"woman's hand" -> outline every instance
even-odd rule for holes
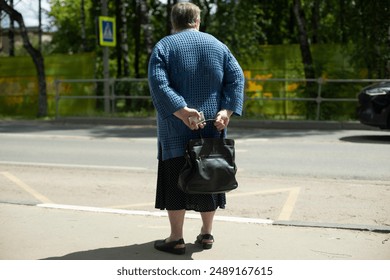
[[[174,115],[183,121],[184,124],[192,130],[199,130],[197,129],[202,128],[207,124],[203,123],[199,123],[191,122],[190,119],[191,117],[195,117],[196,119],[200,119],[201,116],[199,112],[195,109],[185,107],[175,112]]]
[[[224,129],[228,126],[230,119],[230,117],[233,113],[233,111],[232,111],[224,109],[217,113],[216,118],[214,124],[218,131],[220,131]]]

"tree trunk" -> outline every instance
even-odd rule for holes
[[[297,23],[299,34],[299,41],[302,58],[302,60],[304,67],[304,71],[306,79],[310,79],[315,78],[315,74],[313,64],[310,47],[307,32],[306,26],[306,22],[304,16],[301,6],[301,1],[299,0],[294,0],[294,4],[293,8]]]
[[[315,79],[315,73],[312,58],[308,37],[305,18],[301,6],[301,0],[293,0],[293,10],[296,20],[298,28],[299,37],[299,41],[302,58],[304,69],[305,79]],[[319,115],[318,104],[315,102],[307,102],[306,111],[306,119],[312,119],[314,118],[318,120],[320,116]],[[305,90],[306,96],[312,98],[316,98],[317,96],[316,84],[312,82],[307,82],[305,86]]]
[[[82,51],[85,52],[87,51],[87,47],[86,32],[86,25],[85,8],[85,1],[83,0],[81,0],[80,8],[80,12],[81,30],[81,35]]]
[[[121,48],[122,42],[122,38],[121,34],[123,26],[122,24],[121,9],[123,1],[124,0],[115,0],[115,8],[116,28],[117,32],[116,33],[116,42],[117,40],[116,49],[117,69],[117,76],[118,78],[122,77],[122,53]]]
[[[41,53],[42,49],[42,10],[41,1],[43,0],[39,0],[38,3],[38,49]]]
[[[123,59],[123,76],[126,77],[130,77],[130,62],[129,57],[128,40],[127,31],[128,33],[127,26],[127,9],[128,5],[129,4],[124,1],[122,1],[121,6],[121,21],[122,27],[120,31],[121,37],[121,51]]]
[[[21,14],[7,4],[5,0],[0,0],[0,9],[4,10],[8,14],[12,20],[18,22],[21,33],[22,38],[24,47],[29,54],[32,58],[36,68],[38,76],[38,85],[39,89],[38,104],[38,112],[37,117],[43,117],[47,115],[47,104],[46,83],[44,61],[44,59],[40,51],[34,48],[31,44],[29,40],[27,30],[25,26],[23,18]]]
[[[130,77],[130,64],[128,47],[127,22],[127,16],[128,4],[125,0],[121,0],[117,8],[117,15],[119,23],[120,28],[117,29],[117,33],[119,36],[117,52],[118,54],[118,63],[119,59],[123,62],[123,77],[127,78]],[[121,93],[126,96],[130,96],[131,92],[131,84],[127,85],[129,86],[122,87],[123,92]],[[125,99],[125,109],[131,109],[132,99]],[[122,67],[122,62],[121,64],[121,69]],[[122,73],[122,68],[121,70],[121,75]],[[118,67],[119,69],[119,64]]]
[[[148,4],[146,0],[140,0],[140,5],[141,19],[142,27],[144,34],[144,39],[148,57],[149,57],[152,51],[153,47],[153,31],[152,33],[153,28],[150,22],[151,22],[149,13],[149,9]]]
[[[11,57],[15,56],[15,47],[14,32],[15,30],[14,25],[14,21],[11,17],[10,22],[9,31],[8,35],[9,41],[9,56]],[[14,6],[13,0],[11,0],[9,5],[13,8]]]
[[[141,27],[141,23],[140,16],[141,18],[140,11],[140,5],[139,5],[137,0],[133,0],[133,10],[135,14],[133,26],[133,34],[135,43],[134,58],[134,74],[136,78],[140,78],[139,65],[140,61],[141,41],[141,33],[140,31]]]

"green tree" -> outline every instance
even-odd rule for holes
[[[262,28],[263,20],[263,12],[260,7],[259,1],[252,0],[242,1],[232,1],[216,0],[214,1],[203,1],[209,4],[207,8],[205,27],[202,29],[214,35],[228,46],[241,63],[249,65],[250,63],[260,59],[260,43],[264,41],[265,35]]]
[[[10,18],[18,23],[23,41],[23,45],[26,50],[30,55],[33,61],[37,71],[38,81],[39,94],[38,99],[38,110],[37,117],[43,117],[47,115],[47,94],[46,81],[44,61],[41,51],[33,47],[29,39],[26,27],[24,21],[23,16],[17,11],[12,7],[7,4],[5,0],[0,0],[0,9],[6,12],[10,17]]]
[[[347,10],[348,20],[346,23],[350,31],[349,36],[349,41],[352,46],[352,50],[353,54],[352,58],[352,62],[356,67],[358,69],[366,68],[368,78],[389,78],[390,76],[388,65],[390,58],[390,40],[389,36],[390,20],[390,2],[377,0],[370,1],[356,0],[348,4],[353,8]]]
[[[78,0],[51,0],[50,2],[51,8],[49,14],[52,20],[51,24],[56,30],[53,34],[51,47],[53,53],[68,53],[70,54],[94,50],[96,43],[96,37],[95,20],[92,16],[92,13],[85,13],[85,11],[93,11],[92,1]]]

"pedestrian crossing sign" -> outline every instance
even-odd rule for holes
[[[116,33],[115,18],[113,17],[100,16],[99,19],[99,42],[101,46],[109,46],[113,47],[116,46]]]

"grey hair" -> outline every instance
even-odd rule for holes
[[[172,26],[175,31],[178,31],[189,28],[193,28],[196,26],[197,20],[200,20],[200,13],[201,13],[200,9],[197,5],[187,2],[179,2],[172,7],[171,16],[171,20]]]

